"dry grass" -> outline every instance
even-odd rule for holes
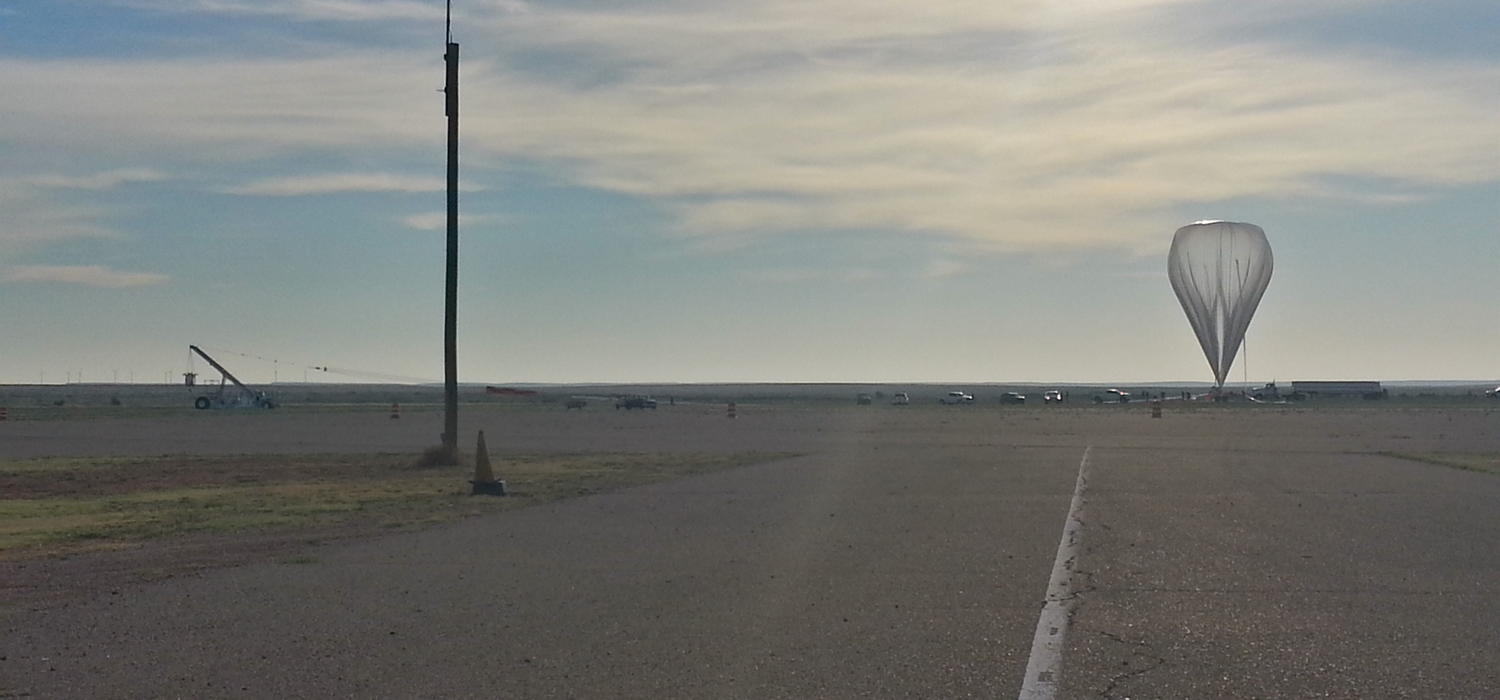
[[[493,459],[496,474],[507,481],[513,495],[507,498],[469,497],[468,467],[416,467],[417,458],[405,454],[200,457],[165,457],[150,459],[37,459],[0,462],[0,554],[1,560],[129,546],[133,542],[194,534],[227,535],[273,531],[316,532],[356,526],[370,528],[407,528],[779,458],[780,454],[746,453],[742,454],[620,454],[521,455]]]
[[[1500,475],[1500,455],[1490,454],[1431,452],[1414,453],[1410,452],[1386,451],[1379,454],[1391,457],[1462,470]]]

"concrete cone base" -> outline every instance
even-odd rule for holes
[[[488,482],[476,481],[470,481],[473,487],[470,495],[482,495],[507,496],[506,483],[502,480]]]

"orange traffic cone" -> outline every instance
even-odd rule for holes
[[[473,489],[470,495],[493,495],[502,496],[506,495],[505,482],[495,479],[488,455],[483,431],[479,431],[475,457],[475,477],[471,482]]]

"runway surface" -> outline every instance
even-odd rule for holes
[[[780,451],[801,457],[475,519],[422,532],[323,546],[310,563],[254,565],[140,586],[0,618],[0,691],[44,697],[687,697],[691,698],[1014,697],[1020,692],[1084,451],[1091,452],[1072,613],[1062,654],[1057,697],[1493,697],[1500,685],[1492,660],[1500,656],[1500,477],[1385,456],[1379,452],[1500,452],[1500,414],[1479,410],[1171,411],[1160,421],[1135,408],[916,408],[762,409],[750,406],[731,422],[715,407],[683,407],[651,413],[469,412],[464,430],[484,428],[494,450]],[[176,433],[192,452],[407,450],[436,429],[437,417],[416,415],[395,426],[358,413],[317,417],[247,415],[199,420],[30,424],[0,436],[0,455],[155,453]]]

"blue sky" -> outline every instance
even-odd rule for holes
[[[1212,377],[1166,280],[1165,254],[1176,227],[1205,218],[1255,222],[1267,231],[1278,265],[1232,379],[1496,379],[1500,365],[1500,6],[1487,0],[1220,3],[1190,0],[851,2],[549,2],[458,0],[455,39],[462,44],[463,195],[460,361],[464,381],[1203,381]],[[188,369],[187,344],[258,355],[223,358],[249,381],[300,380],[307,365],[364,372],[313,379],[440,378],[443,233],[442,3],[410,0],[0,0],[0,382],[160,380]]]

